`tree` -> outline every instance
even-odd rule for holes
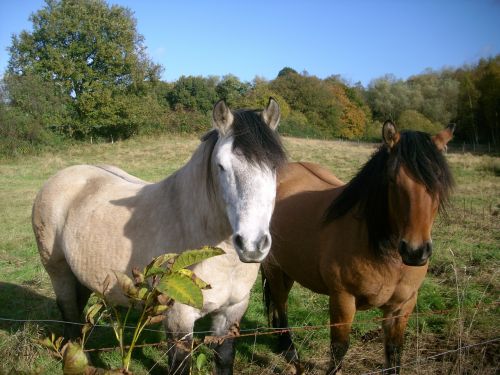
[[[500,144],[500,68],[500,56],[495,57],[497,58],[479,62],[478,68],[480,77],[477,82],[477,87],[481,94],[478,100],[477,117],[481,126],[479,130],[481,138],[485,141],[491,141],[495,147]]]
[[[373,112],[374,118],[378,120],[383,121],[390,119],[396,120],[403,110],[410,108],[410,97],[411,93],[404,81],[398,80],[393,75],[387,75],[383,77],[372,81],[369,85],[367,95],[368,102]]]
[[[33,32],[24,31],[13,36],[7,73],[14,76],[35,75],[47,82],[51,82],[71,103],[74,124],[73,135],[78,136],[115,134],[126,137],[136,132],[141,125],[149,120],[140,113],[130,113],[139,107],[135,104],[142,99],[142,105],[152,110],[156,109],[153,97],[150,96],[151,84],[159,78],[160,67],[149,60],[146,54],[142,36],[136,31],[136,22],[130,9],[119,6],[108,6],[104,0],[46,0],[46,5],[30,17],[33,27]]]
[[[327,84],[317,77],[304,74],[299,74],[288,70],[287,74],[283,74],[271,82],[270,89],[284,98],[292,110],[299,112],[306,116],[309,124],[316,129],[316,132],[326,137],[338,136],[338,129],[340,125],[341,107],[329,88]]]
[[[251,87],[243,97],[236,103],[236,107],[253,109],[266,107],[268,103],[270,97],[273,97],[278,103],[280,107],[281,121],[287,118],[290,112],[290,108],[285,99],[278,94],[270,88],[269,82],[266,81],[260,78],[255,78]]]
[[[192,76],[181,76],[175,83],[172,89],[167,95],[167,99],[172,109],[180,109],[198,111],[205,113],[211,111],[217,99],[217,94],[216,90],[217,78],[204,78],[200,76],[196,77]]]
[[[369,116],[368,117],[369,110],[364,104],[362,100],[355,91],[349,88],[339,77],[335,76],[323,80],[328,87],[341,109],[340,124],[336,135],[343,138],[352,139],[360,138],[365,132]]]
[[[459,89],[459,82],[451,76],[450,72],[445,71],[439,72],[429,70],[422,74],[411,77],[407,80],[407,84],[410,91],[410,99],[409,108],[416,110],[427,117],[430,121],[438,122],[445,126],[456,117],[457,111],[457,104]]]
[[[292,68],[288,67],[284,67],[284,68],[280,70],[277,76],[278,77],[285,77],[290,74],[298,74],[298,72]]]
[[[478,102],[480,93],[476,86],[472,70],[466,69],[460,69],[456,72],[456,76],[459,82],[458,111],[456,120],[457,124],[457,138],[470,141],[477,144],[479,141],[479,136],[476,117],[477,115]]]
[[[40,146],[54,145],[59,143],[60,128],[68,116],[67,100],[61,97],[53,85],[31,74],[20,76],[7,75],[2,81],[0,88],[0,154],[7,154],[11,155],[22,154],[33,151]]]
[[[247,93],[250,88],[250,84],[246,83],[240,81],[236,76],[229,74],[230,75],[223,76],[221,81],[217,84],[216,89],[219,99],[223,99],[226,100],[227,104],[234,107],[243,96]]]

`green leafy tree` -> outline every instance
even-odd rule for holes
[[[290,74],[298,74],[298,72],[292,68],[288,67],[284,67],[284,68],[280,70],[277,76],[278,77],[285,77]]]
[[[258,108],[266,108],[269,98],[272,97],[278,102],[280,106],[281,120],[285,120],[288,116],[290,112],[290,107],[284,98],[276,92],[271,89],[269,82],[263,79],[257,77],[255,78],[251,87],[244,96],[240,97],[236,103],[236,107],[253,109]]]
[[[410,92],[410,99],[409,108],[418,111],[434,122],[439,122],[444,126],[451,122],[456,116],[457,112],[457,105],[459,89],[459,82],[451,76],[449,71],[436,72],[429,70],[422,74],[412,77],[406,81]]]
[[[142,36],[136,31],[136,21],[128,8],[114,5],[109,7],[104,0],[46,0],[46,5],[30,17],[33,27],[33,32],[24,31],[13,36],[7,74],[16,76],[35,75],[47,82],[51,82],[71,103],[72,123],[76,125],[69,131],[72,136],[105,135],[114,134],[125,137],[135,133],[148,119],[141,113],[132,112],[139,108],[136,104],[139,99],[151,112],[159,108],[154,105],[155,97],[149,95],[152,83],[159,79],[160,67],[149,60],[146,54]]]
[[[322,134],[323,137],[339,136],[340,118],[342,108],[325,82],[314,76],[309,76],[307,73],[299,74],[287,69],[286,74],[282,74],[272,81],[270,88],[284,98],[289,105],[292,111],[296,111],[301,113],[306,116],[309,124],[316,129],[315,133]]]
[[[223,76],[221,81],[217,84],[216,89],[217,94],[219,99],[223,99],[227,102],[229,106],[236,106],[240,99],[247,93],[250,88],[250,84],[240,81],[236,76],[229,74],[230,75]]]
[[[393,75],[387,75],[383,77],[374,80],[369,84],[367,94],[368,103],[372,110],[374,118],[380,121],[384,121],[388,119],[397,119],[403,110],[410,109],[411,93],[408,87],[404,81],[398,80]]]
[[[500,56],[495,57],[497,58],[480,62],[478,69],[480,76],[477,82],[477,87],[481,94],[478,100],[478,115],[477,113],[478,123],[482,125],[479,130],[481,138],[485,141],[491,142],[495,146],[500,145]]]
[[[55,87],[49,82],[44,81],[40,77],[30,74],[21,76],[6,75],[0,86],[0,153],[10,155],[24,154],[35,150],[41,146],[58,145],[61,138],[57,131],[65,122],[69,114],[67,100],[59,95]]]
[[[460,139],[475,143],[479,143],[479,135],[477,121],[478,102],[480,93],[476,86],[475,80],[472,71],[467,69],[460,69],[456,72],[456,76],[459,82],[458,108],[456,121],[458,126],[456,136]]]
[[[172,109],[179,109],[199,111],[205,113],[211,111],[218,97],[216,90],[217,78],[213,77],[209,78],[189,76],[181,76],[175,83],[171,91],[168,93],[166,98]]]

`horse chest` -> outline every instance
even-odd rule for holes
[[[212,288],[204,291],[204,314],[205,314],[237,304],[249,298],[250,291],[256,279],[260,265],[257,263],[242,263],[238,258],[236,254],[230,253],[228,254],[206,260],[194,267],[193,270],[198,276],[211,285]],[[226,252],[230,252],[226,246],[222,246]]]
[[[356,298],[356,307],[360,310],[391,305],[396,306],[401,305],[414,296],[420,286],[426,271],[422,269],[413,270],[414,267],[398,266],[400,267],[383,267],[379,269],[372,269],[370,273],[365,271],[365,276],[355,284],[358,286],[353,290],[353,294]]]

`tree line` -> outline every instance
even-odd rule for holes
[[[147,56],[143,37],[138,33],[133,13],[127,8],[115,5],[110,6],[103,0],[46,0],[45,6],[30,17],[33,29],[13,36],[9,52],[9,63],[0,85],[0,153],[26,153],[46,145],[56,146],[68,140],[110,140],[123,139],[139,134],[149,134],[166,131],[196,133],[208,130],[212,106],[218,99],[225,99],[231,107],[262,108],[271,95],[279,102],[282,110],[281,133],[290,136],[373,140],[380,138],[381,122],[391,118],[400,128],[435,132],[451,122],[458,124],[456,139],[471,143],[490,143],[496,150],[500,145],[499,113],[500,107],[500,55],[479,61],[475,64],[454,69],[430,70],[403,80],[390,75],[375,79],[366,87],[359,83],[351,84],[335,74],[323,79],[285,66],[272,80],[256,77],[252,82],[245,82],[231,74],[221,77],[183,76],[173,83],[160,80],[162,68]]]

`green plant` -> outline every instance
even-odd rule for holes
[[[165,314],[175,301],[201,309],[203,305],[202,289],[209,289],[210,285],[199,278],[188,267],[214,256],[224,254],[223,249],[212,247],[204,247],[197,250],[189,250],[179,254],[168,253],[153,259],[141,272],[137,267],[132,270],[133,279],[121,272],[114,271],[117,282],[128,299],[128,308],[124,317],[118,308],[107,300],[106,293],[110,284],[109,274],[105,279],[102,292],[94,292],[91,298],[93,302],[88,308],[86,315],[86,322],[82,329],[82,338],[81,343],[68,342],[62,347],[63,337],[56,338],[54,334],[50,337],[39,342],[50,349],[63,361],[64,374],[89,373],[95,370],[89,364],[84,351],[84,347],[90,333],[97,322],[109,322],[112,327],[120,349],[122,369],[117,372],[105,372],[110,374],[115,373],[121,373],[128,374],[133,351],[144,328],[148,325],[160,322],[165,318]],[[125,329],[132,309],[139,309],[140,317],[136,323],[131,341],[127,346],[125,339]],[[196,364],[200,371],[203,367],[206,359],[199,355]]]

